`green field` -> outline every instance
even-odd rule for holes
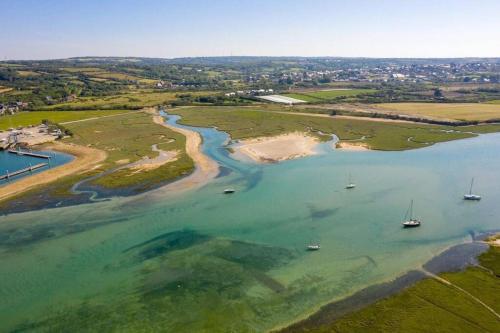
[[[490,103],[417,103],[380,103],[373,106],[383,112],[420,116],[443,119],[460,120],[473,120],[482,121],[494,119],[500,119],[500,104]]]
[[[128,93],[105,97],[84,97],[72,102],[60,103],[42,108],[45,110],[72,110],[95,109],[139,109],[145,107],[151,107],[170,103],[178,99],[180,95],[203,96],[212,94],[214,93],[205,91],[193,92],[167,92],[145,91],[139,91]]]
[[[5,130],[11,128],[23,127],[31,125],[39,125],[42,121],[46,119],[54,123],[59,123],[63,122],[80,120],[85,119],[113,115],[132,111],[126,110],[110,110],[102,111],[92,110],[90,111],[42,111],[20,112],[13,115],[1,116],[0,119],[0,130]]]
[[[461,133],[456,127],[454,132],[445,132],[449,127],[431,125],[388,122],[377,122],[366,120],[315,117],[302,115],[278,113],[262,108],[205,107],[196,108],[179,108],[168,111],[183,116],[181,123],[189,125],[207,127],[214,126],[229,133],[233,139],[244,139],[265,136],[272,136],[284,133],[297,131],[308,132],[324,140],[330,140],[330,135],[320,135],[318,131],[328,134],[335,134],[342,140],[358,140],[373,149],[380,150],[401,150],[417,148],[428,146],[434,143],[471,137],[475,135],[465,132],[474,130],[475,126],[469,127]],[[500,127],[496,126],[486,129],[490,131],[499,131]],[[364,136],[365,140],[360,140]]]
[[[288,332],[308,332],[312,333],[335,332],[460,332],[500,332],[500,320],[474,299],[462,291],[454,287],[430,278],[419,282],[413,286],[393,296],[377,302],[359,311],[346,315],[331,323],[312,327],[307,324],[286,330]],[[476,297],[490,307],[496,312],[500,312],[500,272],[499,268],[500,258],[500,247],[490,247],[489,251],[483,254],[479,258],[480,263],[483,268],[471,267],[462,272],[448,273],[442,274],[441,277]]]
[[[361,94],[369,94],[377,91],[373,89],[349,89],[345,90],[337,89],[332,89],[330,90],[326,90],[306,91],[290,93],[282,94],[288,97],[294,98],[308,102],[324,102],[332,100],[339,98],[357,96]]]

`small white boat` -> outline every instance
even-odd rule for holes
[[[311,244],[307,246],[307,250],[310,251],[316,251],[320,250],[320,245],[318,244]]]
[[[471,185],[470,184],[470,189],[469,193],[464,195],[464,200],[477,201],[481,200],[481,196],[476,194],[474,194],[472,193],[472,189],[474,181],[474,178],[472,178]]]
[[[421,221],[413,217],[413,201],[412,199],[408,210],[405,216],[405,220],[406,219],[402,224],[404,228],[409,228],[418,227],[421,225]],[[410,217],[409,218],[409,219],[406,218]]]
[[[225,189],[223,193],[226,194],[231,194],[235,192],[235,189],[231,188],[226,188],[228,189]]]
[[[353,183],[351,178],[351,174],[349,174],[349,180],[348,185],[344,188],[347,189],[354,189],[356,186],[357,185]]]

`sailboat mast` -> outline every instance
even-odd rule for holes
[[[413,219],[413,200],[412,198],[410,205],[410,220]]]
[[[470,188],[469,194],[472,194],[472,190],[474,179],[475,178],[472,178]]]

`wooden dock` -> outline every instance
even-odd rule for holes
[[[26,167],[28,168],[21,169],[11,173],[7,172],[8,173],[4,175],[0,175],[0,180],[9,179],[12,177],[23,174],[24,173],[31,172],[37,169],[44,167],[48,165],[48,163],[41,163],[32,166]]]
[[[26,151],[11,149],[9,149],[8,152],[14,154],[25,156],[29,156],[39,158],[50,159],[51,157],[47,155],[40,154]]]

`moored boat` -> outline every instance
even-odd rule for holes
[[[474,180],[474,178],[472,178],[470,188],[469,193],[464,195],[464,200],[474,201],[478,201],[481,200],[481,196],[476,194],[473,194],[472,191]]]
[[[349,189],[354,189],[356,186],[357,185],[352,182],[351,174],[349,174],[349,180],[348,185],[344,188]]]
[[[320,245],[318,244],[310,244],[307,246],[307,250],[310,251],[316,251],[320,250]]]
[[[405,216],[405,220],[402,224],[404,228],[411,228],[418,227],[421,225],[421,221],[416,218],[413,217],[413,201],[412,199],[408,210]]]

